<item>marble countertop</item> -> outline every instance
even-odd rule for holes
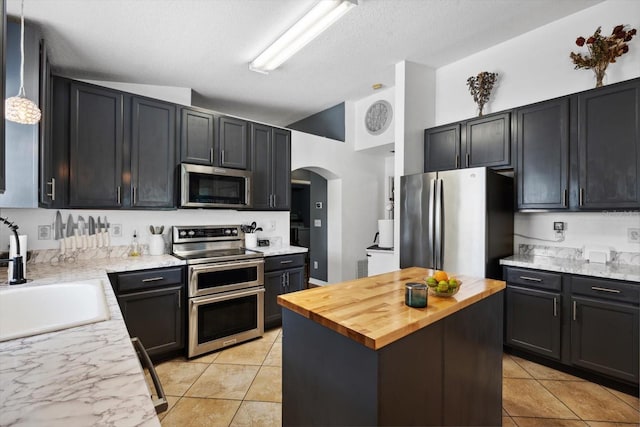
[[[505,289],[506,285],[504,281],[460,275],[455,275],[462,283],[459,292],[451,297],[428,296],[427,308],[413,308],[405,305],[405,284],[409,282],[424,283],[425,277],[432,275],[434,270],[412,267],[397,271],[316,288],[285,294],[278,296],[278,304],[288,309],[372,349],[377,350],[437,321]]]
[[[501,260],[499,264],[511,266],[536,269],[556,272],[621,280],[631,282],[640,282],[640,266],[620,264],[604,264],[592,263],[582,260],[578,260],[556,257],[533,255],[514,255]]]
[[[93,425],[126,426],[160,426],[155,412],[137,355],[132,345],[116,299],[106,273],[180,265],[185,262],[168,255],[130,258],[116,258],[89,260],[53,265],[43,263],[27,265],[27,284],[18,286],[45,286],[52,283],[98,280],[102,282],[111,316],[110,320],[48,333],[7,341],[0,343],[0,425],[88,426]],[[0,284],[0,292],[9,286]],[[0,274],[6,275],[6,268]]]
[[[285,255],[301,253],[305,253],[308,252],[308,248],[296,246],[281,246],[279,247],[259,247],[251,248],[251,250],[263,253],[265,257],[272,256]]]

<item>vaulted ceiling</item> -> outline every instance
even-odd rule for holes
[[[266,76],[248,70],[248,63],[270,43],[315,4],[317,0],[24,0],[25,20],[38,24],[47,40],[50,58],[56,72],[69,77],[192,88],[196,94],[194,103],[223,112],[277,125],[285,125],[346,100],[357,100],[372,93],[372,83],[394,86],[394,66],[398,61],[407,60],[437,68],[593,5],[602,0],[359,0],[359,5],[279,68]],[[7,0],[8,15],[20,16],[20,0]]]

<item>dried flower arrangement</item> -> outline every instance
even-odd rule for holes
[[[492,73],[484,71],[475,76],[472,76],[467,79],[467,84],[474,101],[478,106],[479,112],[479,116],[482,116],[484,106],[489,100],[491,91],[497,79],[498,73]]]
[[[611,63],[615,63],[617,58],[628,52],[629,48],[627,43],[636,35],[636,29],[632,29],[626,30],[627,27],[623,25],[617,25],[613,30],[611,36],[603,37],[601,34],[601,27],[598,27],[594,34],[586,39],[583,37],[576,38],[576,45],[581,46],[587,45],[589,52],[589,56],[578,53],[571,52],[570,57],[575,65],[575,69],[593,69],[596,76],[596,87],[601,87],[602,83],[607,67]]]

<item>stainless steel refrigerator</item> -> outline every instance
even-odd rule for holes
[[[498,259],[513,254],[513,209],[514,203],[513,178],[499,174],[486,168],[471,168],[438,172],[401,176],[400,219],[400,268],[415,266],[426,267],[464,275],[501,279],[502,275]]]

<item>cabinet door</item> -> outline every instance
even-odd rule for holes
[[[465,154],[464,165],[469,168],[476,167],[510,167],[511,163],[511,138],[510,113],[499,114],[475,119],[467,121],[465,128],[465,148],[462,150]]]
[[[517,110],[517,159],[516,172],[518,209],[555,209],[568,207],[569,163],[569,101],[567,97],[558,100],[542,103]]]
[[[630,304],[623,304],[573,296],[572,301],[571,346],[571,361],[574,365],[578,366],[637,384],[639,379],[638,373],[639,361],[639,308]]]
[[[258,210],[265,210],[271,208],[273,182],[271,171],[273,167],[271,152],[272,131],[270,127],[253,123],[250,128],[251,138],[252,168],[252,192],[251,196],[253,209]]]
[[[219,166],[224,167],[240,169],[247,169],[247,154],[248,146],[247,129],[248,125],[246,121],[241,120],[229,117],[221,117],[219,120],[219,145],[218,149],[219,161]]]
[[[265,318],[264,322],[265,328],[270,328],[280,326],[282,319],[281,307],[277,304],[277,296],[283,294],[285,289],[285,279],[282,271],[276,272],[264,272],[264,279],[265,292],[264,301],[264,312]]]
[[[131,337],[138,337],[151,357],[157,356],[167,352],[184,348],[184,311],[182,297],[182,286],[135,293],[119,296],[118,301],[128,330]]]
[[[424,172],[431,172],[444,170],[455,169],[460,166],[460,124],[453,124],[425,130],[424,141]]]
[[[123,96],[120,92],[72,82],[71,87],[70,128],[69,206],[77,208],[116,207],[121,206],[123,148]]]
[[[610,86],[578,95],[578,154],[579,170],[578,195],[580,208],[591,209],[638,208],[640,201],[640,81],[637,79],[628,83]]]
[[[301,268],[290,269],[286,271],[287,277],[287,292],[294,292],[299,291],[305,289],[305,271],[304,267],[299,267]]]
[[[174,207],[175,145],[175,106],[171,104],[137,97],[132,100],[131,170],[131,207]]]
[[[183,107],[181,111],[181,162],[209,165],[214,165],[214,122],[215,118],[213,114]]]
[[[272,171],[273,177],[273,195],[272,208],[279,210],[289,210],[291,202],[291,132],[280,129],[273,129],[272,153],[273,163],[273,167]]]
[[[521,348],[556,360],[560,360],[561,328],[561,318],[560,313],[561,305],[560,294],[508,285],[506,293],[506,343],[511,346]]]

